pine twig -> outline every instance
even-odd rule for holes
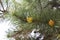
[[[2,12],[6,12],[6,10],[0,10]]]
[[[0,3],[4,11],[4,7],[2,1],[0,0]]]

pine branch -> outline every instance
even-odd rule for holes
[[[17,16],[15,13],[14,16],[15,16],[19,19],[26,22],[26,19],[22,19],[24,18]]]
[[[41,0],[39,0],[41,11],[42,9]]]
[[[7,5],[6,10],[8,10],[8,0],[7,1]]]
[[[7,10],[4,10],[4,8],[2,1],[0,0],[0,3],[3,9],[3,10],[0,10],[0,11],[4,13],[5,12],[7,12]]]
[[[0,10],[2,12],[8,12],[5,10]]]
[[[19,31],[18,32],[11,36],[12,37],[16,38],[15,37],[22,32]]]
[[[4,11],[4,7],[2,1],[0,0],[0,3]]]
[[[16,33],[10,36],[14,38],[18,37],[19,37],[19,36],[22,32],[23,30],[19,31],[13,31]]]

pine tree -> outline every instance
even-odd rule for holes
[[[15,38],[15,40],[31,40],[31,38],[28,37],[28,34],[31,33],[33,29],[39,29],[39,33],[41,33],[42,35],[44,35],[44,40],[60,40],[59,38],[60,38],[59,34],[60,35],[60,9],[58,7],[60,6],[59,1],[58,2],[56,1],[58,3],[57,5],[54,5],[54,3],[51,4],[51,3],[48,2],[55,2],[55,0],[52,1],[48,1],[48,0],[23,0],[22,3],[18,3],[18,2],[16,2],[15,0],[12,0],[13,3],[12,4],[13,4],[13,7],[12,7],[13,9],[8,12],[10,13],[10,16],[8,16],[12,18],[12,20],[11,20],[14,25],[18,25],[18,26],[16,26],[16,29],[14,29],[14,31],[9,31],[7,36],[8,38]],[[32,38],[33,40],[35,40],[34,38]],[[56,9],[53,9],[53,8],[56,8]],[[47,4],[48,4],[48,5]],[[47,5],[47,6],[46,5]],[[53,5],[54,5],[54,6]],[[11,9],[11,8],[10,8]],[[36,32],[35,32],[36,33]]]

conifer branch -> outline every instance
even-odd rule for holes
[[[0,0],[0,3],[4,11],[4,7],[2,1]]]

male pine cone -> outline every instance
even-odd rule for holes
[[[50,19],[48,24],[52,27],[53,25],[54,27],[55,22],[54,21]]]
[[[33,19],[32,17],[27,17],[27,21],[28,23],[32,23]]]

